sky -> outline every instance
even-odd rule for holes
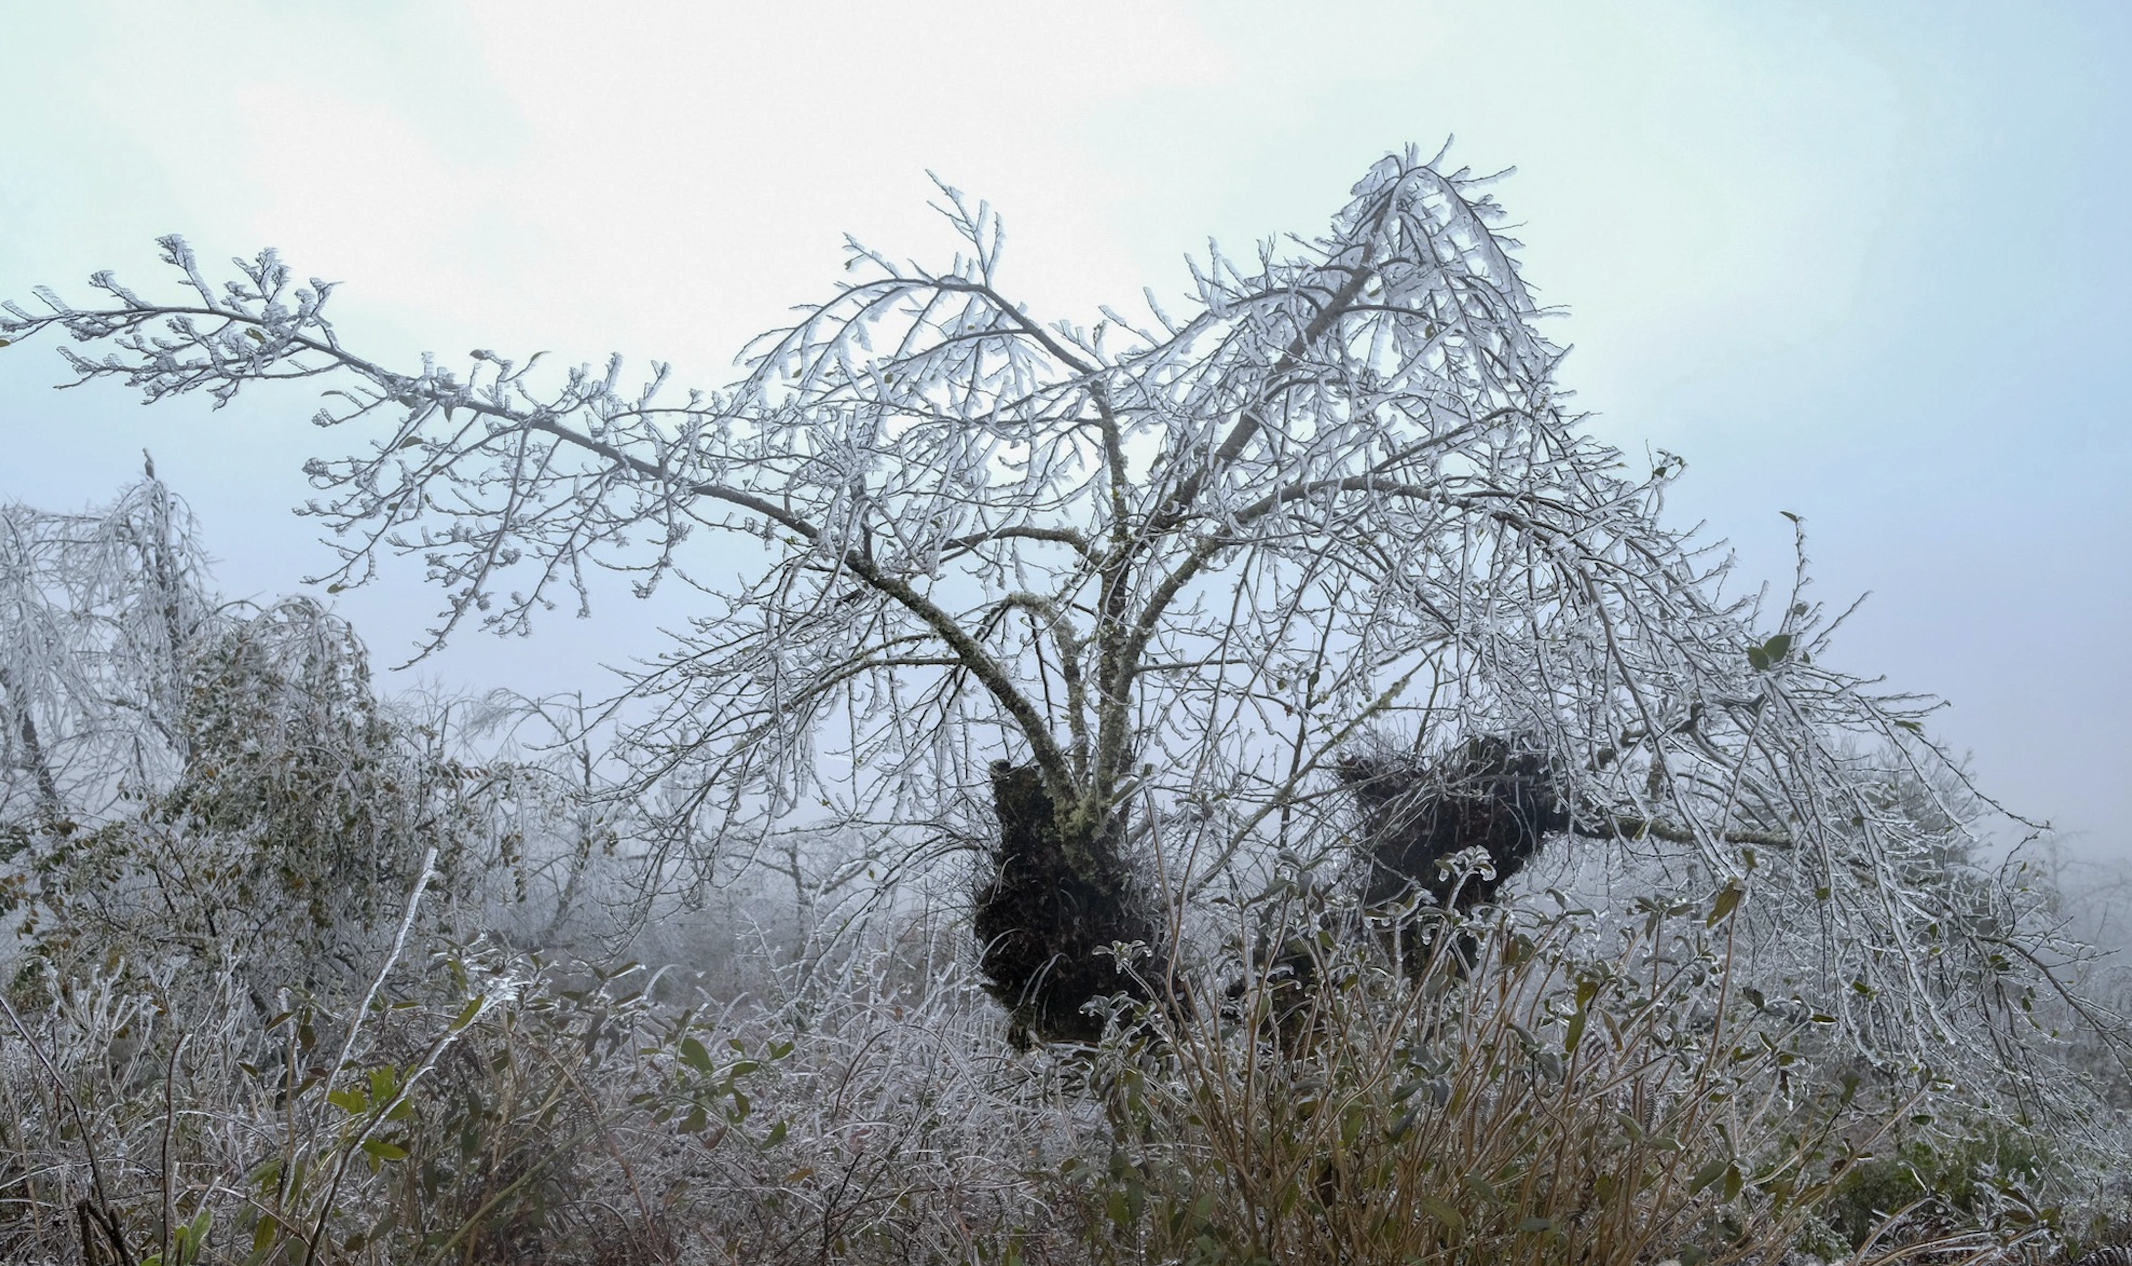
[[[1566,360],[1561,374],[1598,435],[1634,454],[1664,448],[1688,459],[1668,514],[1737,552],[1736,584],[1791,583],[1793,512],[1804,518],[1814,597],[1835,607],[1871,593],[1835,644],[1838,665],[1949,701],[1935,728],[1991,794],[2094,854],[2132,859],[2132,562],[2132,443],[2120,379],[2132,318],[2132,10],[2117,3],[1357,3],[761,4],[201,0],[190,4],[0,0],[0,76],[12,108],[0,155],[0,297],[24,300],[41,283],[83,302],[91,271],[160,286],[152,239],[178,231],[211,260],[277,246],[300,275],[334,279],[342,335],[388,359],[481,347],[581,361],[670,361],[680,382],[723,384],[744,341],[835,284],[845,234],[906,258],[952,250],[927,173],[993,203],[1009,226],[1007,281],[1040,316],[1093,320],[1097,304],[1184,293],[1186,253],[1319,230],[1372,160],[1411,141],[1479,171],[1516,168],[1497,188]],[[314,405],[299,393],[141,407],[119,386],[52,392],[67,377],[47,338],[0,350],[0,498],[78,509],[138,478],[143,448],[202,518],[223,592],[263,598],[297,590],[331,558],[302,518],[302,459],[354,443],[306,425]],[[462,689],[611,690],[605,666],[655,654],[688,610],[674,598],[639,604],[617,588],[584,620],[560,619],[504,643],[470,632],[393,680]],[[441,603],[408,561],[335,600],[386,664],[404,661]]]

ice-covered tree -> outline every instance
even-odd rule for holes
[[[153,475],[152,462],[146,479],[123,492],[110,506],[82,512],[52,512],[18,503],[0,504],[0,819],[16,820],[33,813],[52,818],[97,816],[128,786],[141,787],[169,777],[183,760],[184,662],[193,645],[218,619],[205,589],[205,565],[191,511]]]
[[[1408,151],[1374,165],[1323,234],[1199,260],[1186,298],[1055,321],[1013,298],[992,210],[942,188],[960,253],[932,267],[851,245],[848,281],[745,349],[743,377],[719,391],[673,391],[663,366],[629,386],[619,359],[554,375],[491,350],[400,369],[365,356],[327,316],[332,285],[298,280],[271,251],[214,280],[181,239],[163,240],[178,289],[152,297],[98,273],[88,307],[44,289],[0,318],[12,341],[57,329],[79,379],[117,379],[155,399],[201,389],[225,403],[250,383],[303,377],[329,388],[318,423],[362,436],[353,455],[310,461],[315,515],[342,553],[333,586],[363,582],[382,555],[415,555],[447,596],[435,641],[469,622],[514,633],[562,599],[582,604],[595,565],[702,589],[702,615],[636,682],[632,768],[669,825],[656,862],[670,872],[796,823],[866,827],[906,857],[986,841],[1003,872],[980,884],[980,905],[1021,900],[1021,922],[988,933],[987,968],[1040,1034],[1075,1025],[1025,974],[1082,974],[1074,989],[1128,983],[1094,962],[1111,941],[1165,936],[1210,888],[1282,854],[1308,859],[1344,847],[1354,760],[1429,771],[1492,742],[1546,777],[1547,828],[1616,857],[1656,860],[1678,893],[1731,906],[1771,933],[1812,939],[1791,987],[1876,1061],[1911,1067],[1955,1049],[2000,1059],[2026,993],[2047,987],[2042,946],[1992,877],[1968,865],[1959,819],[1917,812],[1891,785],[1933,787],[1946,762],[1921,725],[1930,702],[1887,696],[1824,658],[1832,621],[1797,588],[1777,601],[1720,599],[1721,568],[1660,516],[1677,458],[1635,463],[1583,429],[1484,180]],[[1016,926],[1084,917],[1060,939],[1009,945]]]
[[[366,650],[347,623],[302,597],[263,607],[214,597],[197,523],[151,469],[107,506],[63,514],[12,503],[0,508],[0,925],[11,934],[4,956],[26,953],[60,970],[121,959],[146,971],[170,965],[238,972],[259,991],[356,970],[369,936],[398,918],[427,856],[434,865],[429,917],[476,927],[481,910],[451,905],[517,873],[527,831],[545,831],[550,777],[520,760],[486,761],[472,754],[461,718],[479,708],[450,701],[407,707],[376,696]]]

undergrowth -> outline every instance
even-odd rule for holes
[[[1603,935],[1583,911],[1491,916],[1428,942],[1453,947],[1411,971],[1379,948],[1398,939],[1279,894],[1237,912],[1240,927],[1282,930],[1281,947],[1224,987],[1166,977],[1113,1000],[1098,1044],[1014,1053],[981,977],[939,940],[954,924],[881,914],[872,930],[762,954],[742,994],[717,999],[676,968],[594,966],[410,933],[358,992],[301,997],[285,989],[263,1009],[235,966],[149,968],[129,957],[16,960],[0,1057],[0,1260],[138,1265],[559,1262],[1388,1263],[1726,1266],[1801,1253],[1956,1260],[1989,1249],[2041,1256],[2090,1225],[2046,1197],[2056,1158],[2044,1133],[1933,1137],[1926,1098],[1831,1073],[1814,1016],[1774,1004],[1734,978],[1731,908],[1651,901]]]

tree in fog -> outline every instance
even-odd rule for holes
[[[522,762],[466,760],[449,705],[413,710],[381,700],[373,690],[367,650],[345,622],[303,597],[261,606],[214,599],[196,521],[151,467],[109,506],[64,514],[12,503],[0,511],[0,848],[0,915],[32,956],[60,973],[121,959],[150,971],[179,963],[214,971],[237,967],[260,998],[278,986],[365,971],[371,934],[397,920],[425,866],[445,899],[429,902],[433,922],[453,918],[452,899],[509,873],[526,851],[509,806],[542,800],[547,778]]]
[[[319,424],[361,436],[352,454],[306,464],[339,560],[333,587],[366,581],[381,555],[415,555],[446,597],[432,646],[471,624],[513,634],[562,601],[582,608],[594,566],[702,590],[701,615],[631,686],[643,716],[625,750],[664,824],[651,861],[669,876],[787,828],[838,823],[874,832],[889,863],[983,842],[1057,898],[1116,906],[1046,967],[1078,971],[1110,941],[1166,934],[1202,894],[1281,855],[1307,859],[1337,850],[1350,820],[1340,762],[1358,755],[1424,770],[1478,740],[1510,744],[1546,769],[1557,835],[1660,864],[1681,893],[1753,892],[1743,912],[1764,929],[1815,929],[1796,989],[1876,1058],[1910,1061],[1942,1039],[1982,1052],[2017,1019],[2011,1000],[2040,985],[2039,944],[2017,925],[1968,917],[1992,878],[1946,859],[1963,823],[1911,812],[1889,785],[1931,786],[1946,761],[1921,728],[1926,702],[1887,696],[1823,659],[1833,621],[1797,589],[1772,603],[1719,599],[1720,566],[1659,518],[1675,457],[1637,464],[1582,429],[1485,181],[1406,152],[1374,165],[1324,233],[1198,261],[1185,299],[1055,321],[1013,298],[991,209],[942,189],[959,253],[932,267],[851,245],[848,281],[745,349],[745,375],[721,391],[675,391],[661,365],[630,381],[619,359],[555,374],[494,351],[399,368],[368,357],[327,316],[332,285],[303,283],[270,251],[214,280],[181,239],[162,241],[179,287],[152,297],[99,273],[90,307],[44,290],[0,319],[16,342],[56,327],[77,376],[124,381],[152,400],[201,389],[225,403],[250,383],[313,377],[327,393]]]
[[[205,564],[191,512],[151,472],[101,511],[52,512],[17,503],[0,504],[0,818],[90,816],[107,807],[125,785],[144,786],[168,777],[183,760],[184,662],[190,650],[218,619],[204,586]]]

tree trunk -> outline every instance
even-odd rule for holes
[[[1144,1002],[1152,995],[1148,983],[1166,974],[1156,921],[1137,892],[1120,852],[1126,824],[1122,809],[1092,823],[1060,814],[1038,768],[997,761],[990,772],[1001,837],[978,889],[974,924],[988,990],[1008,1008],[1013,1019],[1009,1037],[1019,1049],[1037,1042],[1093,1042],[1101,1036],[1102,1019],[1083,1010],[1084,1003],[1119,994]],[[1153,950],[1153,958],[1139,960],[1136,973],[1123,971],[1109,949],[1115,944],[1137,942]]]

